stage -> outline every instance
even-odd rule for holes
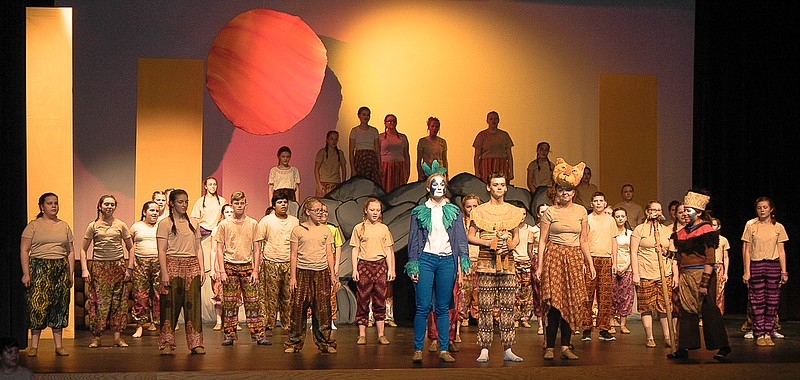
[[[490,362],[482,364],[475,362],[480,350],[474,343],[477,326],[462,327],[460,351],[452,355],[458,360],[451,364],[439,363],[438,353],[428,352],[426,342],[423,364],[411,363],[413,332],[411,327],[387,327],[387,337],[392,344],[384,346],[378,344],[375,328],[368,329],[368,345],[356,346],[357,326],[344,325],[332,333],[338,342],[337,354],[323,354],[318,351],[309,333],[302,353],[284,354],[282,342],[287,338],[278,327],[271,346],[259,346],[250,341],[246,328],[238,334],[240,338],[232,347],[221,347],[222,334],[204,325],[206,355],[191,355],[185,345],[183,327],[175,334],[178,347],[174,356],[160,356],[157,348],[158,336],[153,332],[145,331],[145,336],[138,339],[131,338],[132,326],[123,333],[130,348],[111,347],[111,335],[104,335],[103,347],[96,349],[87,348],[91,338],[88,331],[77,331],[75,340],[64,341],[69,357],[55,357],[52,340],[42,340],[37,358],[29,358],[21,351],[21,364],[31,369],[38,378],[125,378],[129,379],[182,378],[226,378],[231,379],[260,377],[281,378],[399,378],[412,376],[416,379],[470,378],[511,378],[534,377],[559,378],[668,378],[679,379],[692,377],[705,379],[756,376],[772,378],[796,378],[800,373],[800,322],[784,322],[782,332],[788,337],[776,340],[776,347],[757,347],[754,340],[745,339],[739,329],[742,318],[727,318],[726,322],[733,352],[722,363],[712,359],[713,352],[703,350],[691,351],[690,359],[671,361],[665,358],[670,348],[663,347],[659,327],[654,328],[658,348],[646,349],[643,328],[638,320],[628,323],[632,333],[627,336],[617,332],[617,341],[600,342],[595,331],[592,341],[584,342],[576,335],[572,339],[579,361],[568,361],[557,358],[549,362],[542,359],[542,336],[536,335],[536,329],[518,328],[514,351],[526,360],[519,363],[503,362],[498,333],[490,352]]]

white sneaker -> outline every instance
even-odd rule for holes
[[[333,330],[337,330],[337,328],[334,323],[335,322],[331,321],[331,329]]]
[[[777,339],[782,339],[786,337],[778,331],[774,331],[771,335],[771,337]]]
[[[754,339],[753,331],[751,330],[752,331],[748,331],[744,336],[745,339]]]

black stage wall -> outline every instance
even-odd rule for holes
[[[732,2],[698,1],[696,6],[694,135],[693,140],[693,184],[711,191],[715,208],[713,213],[723,221],[722,234],[731,241],[729,281],[726,291],[726,304],[730,312],[745,312],[746,288],[742,281],[741,236],[745,222],[755,216],[754,201],[761,196],[770,196],[776,205],[776,218],[786,227],[790,240],[786,245],[789,281],[782,291],[780,316],[787,319],[800,319],[800,303],[793,302],[800,291],[800,264],[797,241],[800,237],[800,205],[797,201],[797,171],[800,161],[797,148],[800,92],[800,42],[796,37],[796,21],[800,14],[790,3],[753,1]]]
[[[26,132],[25,128],[26,112],[25,75],[25,3],[21,1],[13,1],[3,5],[0,38],[3,51],[0,55],[0,123],[0,147],[3,157],[2,172],[3,192],[6,196],[6,201],[3,207],[3,216],[0,220],[0,288],[0,336],[13,336],[25,347],[27,343],[25,328],[25,320],[24,289],[21,283],[21,272],[19,250],[19,239],[27,220],[26,197]]]

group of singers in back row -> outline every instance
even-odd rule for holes
[[[553,360],[560,330],[559,357],[577,359],[569,340],[574,331],[582,331],[582,340],[590,340],[595,323],[602,341],[614,341],[613,321],[618,319],[621,334],[629,333],[626,322],[636,295],[649,348],[655,346],[651,319],[659,317],[667,346],[677,334],[670,358],[688,357],[688,350],[700,348],[699,319],[702,314],[706,348],[716,350],[715,359],[731,353],[721,316],[728,270],[728,241],[717,233],[722,224],[707,213],[708,195],[690,191],[683,201],[669,204],[670,222],[664,224],[661,204],[650,200],[644,209],[633,201],[633,185],[622,186],[623,202],[609,209],[605,195],[588,182],[592,172],[582,163],[571,168],[574,175],[565,175],[548,159],[549,143],[537,145],[537,157],[528,167],[528,186],[533,194],[535,226],[525,224],[527,206],[503,200],[513,173],[510,136],[498,128],[498,113],[487,114],[488,127],[475,138],[475,173],[485,181],[490,200],[482,205],[477,194],[464,195],[459,208],[447,199],[446,144],[438,135],[439,119],[428,119],[429,136],[419,139],[417,162],[421,179],[426,179],[429,200],[413,209],[409,232],[407,273],[416,284],[413,362],[421,362],[425,331],[442,362],[453,362],[460,330],[472,317],[478,320],[479,362],[486,362],[497,321],[506,361],[523,361],[512,350],[516,326],[529,327],[535,315],[546,344],[544,359]],[[230,346],[237,339],[238,311],[243,304],[252,341],[267,346],[278,316],[290,332],[284,352],[299,352],[303,347],[307,316],[311,310],[314,341],[321,352],[336,353],[336,341],[331,338],[343,238],[337,227],[327,223],[328,207],[317,198],[309,197],[301,204],[300,219],[288,214],[288,202],[298,200],[299,172],[288,164],[292,153],[284,146],[278,153],[279,165],[270,170],[268,192],[272,207],[260,221],[246,216],[247,198],[241,191],[232,193],[230,203],[217,194],[217,180],[209,176],[204,182],[204,194],[190,211],[188,194],[183,190],[156,191],[142,207],[141,220],[129,227],[114,216],[117,204],[113,195],[102,195],[97,204],[97,218],[87,227],[80,253],[81,273],[87,285],[87,310],[92,337],[89,347],[99,347],[106,326],[113,332],[114,346],[128,346],[120,334],[127,324],[126,281],[131,281],[135,301],[132,316],[138,327],[133,337],[141,336],[143,327],[160,328],[159,348],[164,356],[173,354],[178,316],[183,310],[188,348],[195,354],[204,354],[200,288],[211,272],[218,328],[224,330],[223,346]],[[58,216],[58,196],[47,192],[39,198],[40,215],[26,226],[21,238],[22,283],[27,287],[28,323],[33,337],[27,355],[36,357],[41,329],[52,327],[57,356],[66,356],[60,331],[66,326],[75,260],[72,231]],[[789,239],[782,225],[775,220],[772,200],[760,197],[756,202],[757,217],[747,223],[743,232],[744,280],[748,285],[752,332],[759,346],[773,346],[780,286],[788,280],[784,244]],[[366,329],[374,317],[379,344],[389,344],[385,331],[390,286],[396,275],[392,233],[381,221],[382,203],[373,197],[364,204],[363,219],[351,232],[353,279],[357,285],[358,345],[366,345]],[[350,132],[351,172],[371,179],[389,191],[407,182],[410,164],[407,139],[396,130],[397,117],[387,114],[384,134],[369,126],[370,110],[363,106],[358,113],[361,123]],[[337,146],[338,134],[332,130],[315,160],[316,196],[325,195],[346,177],[346,161]],[[593,318],[592,305],[597,302],[597,317]],[[91,247],[94,260],[86,260]]]

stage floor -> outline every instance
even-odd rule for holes
[[[784,322],[782,331],[786,339],[775,339],[776,347],[756,347],[754,340],[744,339],[741,330],[742,318],[728,317],[726,322],[733,352],[722,363],[712,359],[714,352],[702,350],[692,351],[689,359],[669,361],[664,357],[670,350],[664,346],[659,326],[654,331],[659,348],[646,348],[644,331],[639,320],[629,323],[632,334],[626,335],[616,332],[617,340],[612,342],[599,341],[595,330],[592,341],[584,342],[577,335],[572,338],[579,361],[568,361],[557,358],[553,361],[543,361],[542,339],[535,329],[518,328],[514,351],[526,360],[519,363],[504,362],[497,332],[488,363],[476,363],[479,349],[475,343],[477,326],[462,327],[460,351],[453,356],[458,360],[451,364],[440,363],[436,354],[425,350],[422,364],[412,364],[413,331],[411,327],[387,327],[387,337],[392,344],[384,346],[378,344],[375,328],[368,329],[368,345],[356,346],[357,326],[343,325],[332,333],[338,344],[338,354],[323,354],[318,351],[309,333],[302,353],[284,354],[282,342],[287,338],[278,327],[271,346],[258,346],[250,340],[246,327],[239,334],[239,339],[233,346],[221,347],[222,334],[204,325],[206,355],[191,355],[186,347],[183,326],[176,334],[178,348],[174,356],[159,356],[157,333],[145,331],[145,337],[135,339],[129,336],[134,330],[130,326],[124,333],[129,348],[111,347],[113,337],[105,335],[102,348],[88,349],[91,337],[88,331],[77,331],[76,339],[64,341],[69,357],[54,357],[53,340],[42,340],[38,357],[28,358],[21,351],[21,364],[29,368],[41,378],[112,377],[139,378],[245,378],[267,375],[283,378],[334,377],[347,376],[393,378],[413,376],[420,379],[425,378],[547,377],[596,378],[635,376],[683,378],[679,374],[696,377],[701,374],[705,379],[762,374],[770,378],[800,378],[800,322]]]

